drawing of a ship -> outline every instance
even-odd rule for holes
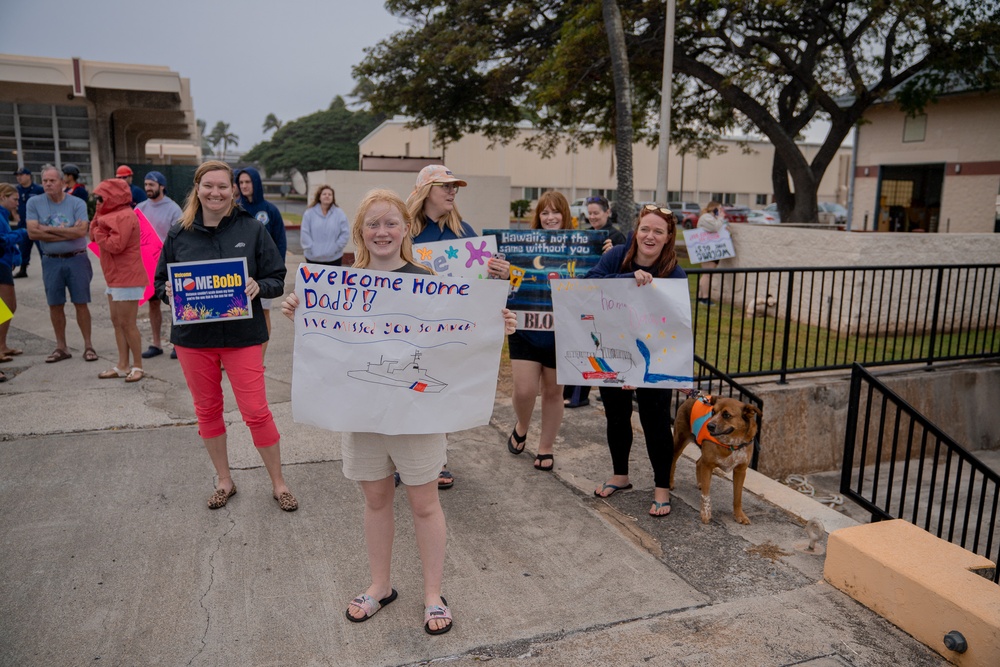
[[[584,378],[589,380],[594,379],[602,380],[606,383],[615,383],[624,384],[624,380],[620,376],[634,366],[631,352],[623,349],[609,348],[603,346],[601,334],[595,331],[590,333],[595,346],[595,351],[566,351],[565,358],[569,361],[579,370]]]
[[[439,393],[448,385],[428,375],[426,370],[420,367],[419,360],[421,355],[420,351],[415,351],[411,360],[405,363],[395,360],[388,360],[381,356],[378,364],[368,362],[366,370],[354,370],[348,371],[348,376],[359,380],[403,388],[423,393]]]

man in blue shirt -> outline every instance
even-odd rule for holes
[[[19,228],[27,228],[26,215],[26,205],[29,198],[44,192],[41,186],[33,182],[32,172],[28,168],[21,167],[14,172],[17,182]],[[20,245],[21,259],[21,264],[18,271],[14,274],[13,278],[27,278],[27,268],[30,262],[31,248],[38,243],[26,237]]]
[[[46,165],[40,170],[44,194],[32,197],[26,205],[26,223],[29,237],[40,242],[43,281],[57,348],[45,359],[48,364],[71,358],[67,345],[65,305],[67,289],[76,311],[76,319],[84,340],[84,361],[96,361],[98,357],[91,341],[90,287],[93,271],[87,252],[89,226],[86,203],[63,191],[59,172],[53,165]]]

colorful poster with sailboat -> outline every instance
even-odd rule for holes
[[[553,314],[558,324],[555,331],[557,367],[557,379],[560,384],[591,386],[623,386],[671,388],[688,388],[693,386],[693,342],[688,284],[686,280],[656,279],[649,285],[637,286],[633,279],[572,280],[552,279]]]

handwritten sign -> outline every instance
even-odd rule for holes
[[[669,388],[689,388],[693,386],[693,341],[688,281],[675,279],[655,279],[650,285],[638,286],[633,279],[606,279],[572,280],[554,279],[552,283],[553,312],[559,324],[555,332],[557,357],[557,379],[560,384],[590,386],[600,385]]]
[[[717,232],[710,232],[700,229],[690,229],[684,230],[684,236],[690,261],[695,264],[710,261],[716,261],[727,258],[732,258],[736,256],[730,232],[728,226],[724,226]]]
[[[301,302],[296,312],[293,360],[292,401],[294,421],[331,430],[403,434],[452,432],[488,423],[492,414],[504,332],[502,313],[508,290],[507,282],[299,264],[295,290]]]
[[[497,253],[497,242],[495,236],[485,236],[424,243],[413,243],[413,253],[416,261],[431,269],[440,276],[462,277],[468,279],[488,279],[487,261]]]
[[[174,325],[192,324],[223,320],[252,318],[252,304],[245,293],[247,278],[247,264],[245,258],[194,261],[167,264],[168,276],[173,292],[172,316]]]
[[[573,278],[585,275],[601,258],[603,242],[608,236],[607,230],[485,230],[483,234],[494,234],[498,240],[497,248],[511,264],[510,295],[507,307],[514,311],[518,319],[517,329],[534,330],[553,330],[555,324],[550,293],[550,280],[558,278]]]

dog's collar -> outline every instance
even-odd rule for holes
[[[720,446],[733,452],[737,451],[746,447],[753,444],[752,440],[744,443],[740,443],[735,445],[731,445],[722,443],[716,440],[716,444]]]

